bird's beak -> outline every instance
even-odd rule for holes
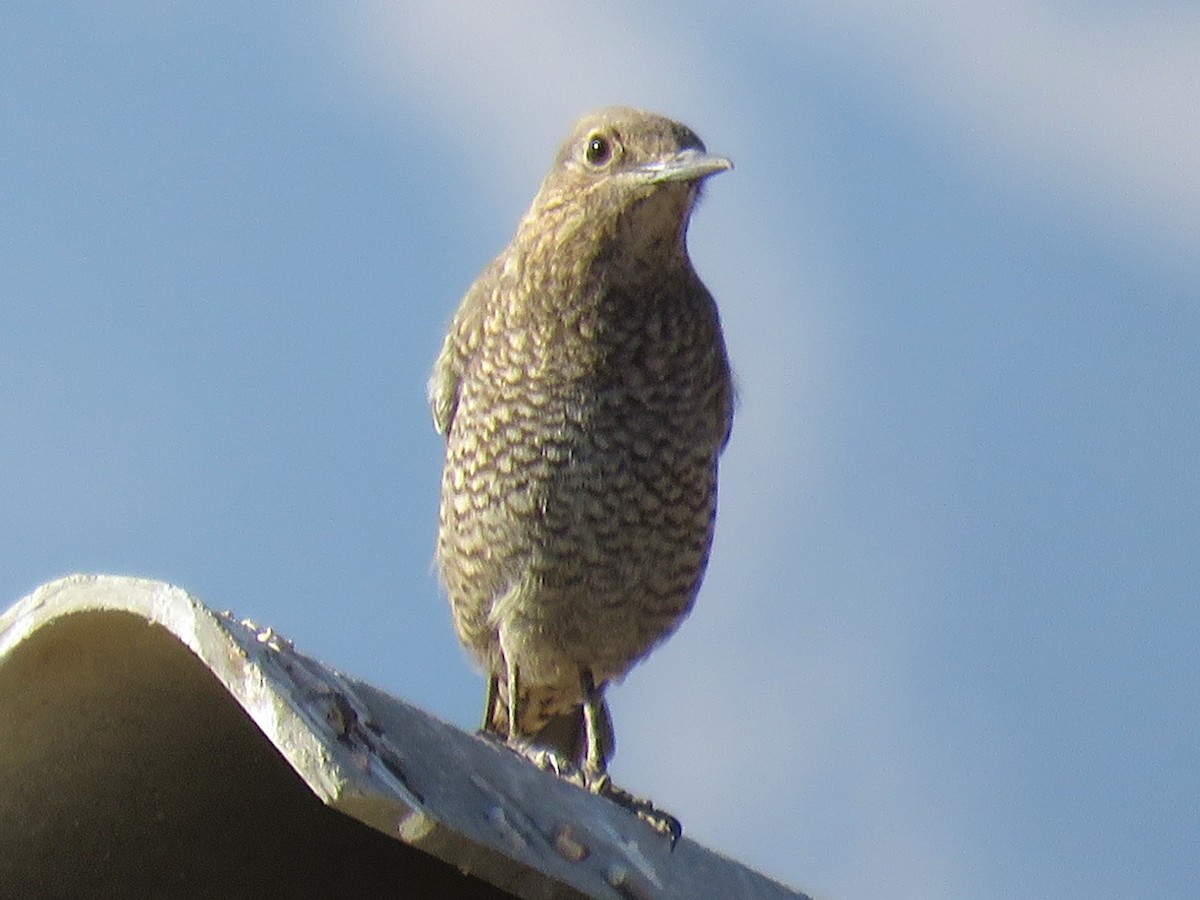
[[[666,182],[695,182],[717,173],[733,168],[733,163],[728,158],[708,153],[699,149],[688,148],[665,160],[658,160],[641,167],[638,171],[648,182],[654,184]]]

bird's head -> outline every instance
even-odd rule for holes
[[[562,147],[530,210],[530,219],[546,215],[564,216],[570,220],[585,219],[600,229],[624,219],[636,218],[655,232],[672,231],[681,236],[704,179],[733,167],[730,159],[709,153],[698,136],[687,126],[660,115],[628,107],[610,107],[588,114],[578,121]]]

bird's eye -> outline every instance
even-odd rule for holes
[[[612,158],[613,150],[610,141],[602,135],[596,134],[589,138],[585,152],[585,156],[589,164],[598,167],[603,166]]]

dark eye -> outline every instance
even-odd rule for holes
[[[610,141],[601,135],[592,135],[588,141],[585,153],[586,160],[595,167],[603,166],[612,158],[612,147]]]

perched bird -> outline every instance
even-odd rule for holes
[[[709,154],[693,130],[665,117],[630,108],[607,108],[577,122],[507,248],[479,275],[457,309],[429,383],[435,427],[447,438],[436,555],[458,635],[490,677],[483,728],[513,743],[546,745],[602,784],[614,745],[603,691],[675,630],[692,606],[707,563],[714,528],[718,461],[733,421],[731,377],[716,304],[691,265],[685,241],[689,219],[705,178],[732,167],[729,159]]]

